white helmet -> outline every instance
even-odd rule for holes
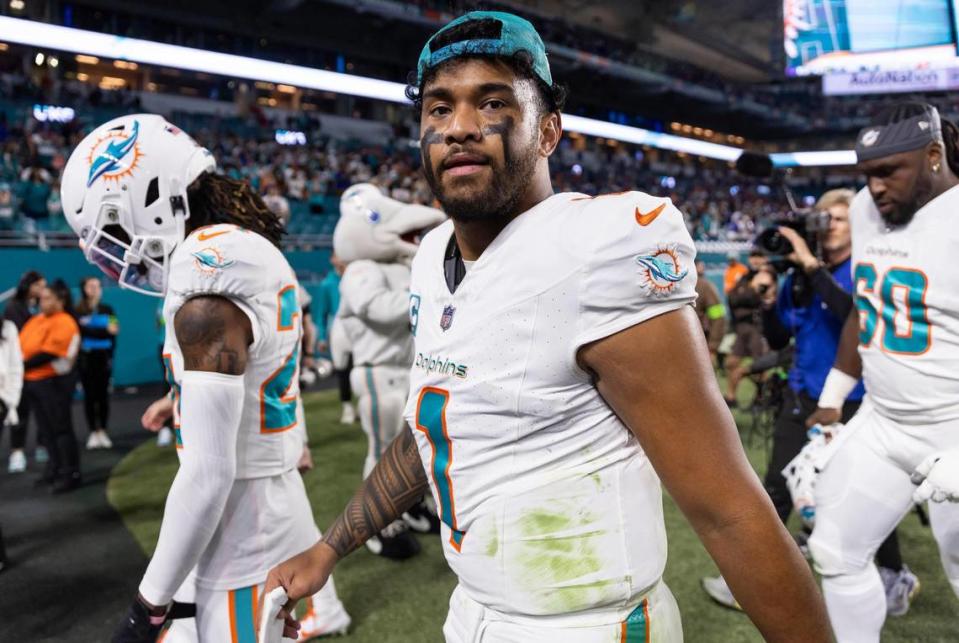
[[[333,240],[335,254],[346,263],[362,259],[384,262],[405,261],[416,253],[418,247],[415,237],[446,220],[446,215],[442,211],[426,206],[404,203],[385,196],[374,184],[360,183],[349,187],[344,193],[340,201],[340,218],[334,231]]]
[[[116,118],[100,126],[83,139],[71,155],[63,172],[61,194],[63,209],[67,221],[78,236],[86,258],[123,287],[149,295],[163,296],[166,286],[169,256],[185,236],[185,222],[190,216],[186,188],[203,173],[216,170],[215,158],[192,138],[160,116],[151,114],[137,114]]]

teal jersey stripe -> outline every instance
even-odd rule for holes
[[[234,620],[236,627],[236,643],[256,643],[256,625],[253,612],[253,587],[247,587],[238,590],[234,590]]]
[[[370,392],[372,407],[372,425],[374,445],[374,450],[376,454],[376,459],[379,460],[381,453],[381,431],[378,404],[378,398],[373,377],[372,367],[366,365],[365,372],[367,385]]]
[[[632,611],[622,625],[622,630],[621,643],[648,643],[648,624],[646,614],[647,601],[645,599],[637,608]]]

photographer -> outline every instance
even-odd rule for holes
[[[749,267],[745,273],[727,294],[727,303],[731,314],[735,339],[731,353],[725,360],[725,366],[727,373],[727,392],[725,398],[731,409],[737,407],[737,395],[739,384],[749,371],[749,366],[743,361],[746,357],[755,360],[768,352],[768,347],[761,330],[761,300],[766,290],[760,291],[752,283],[759,276],[765,274],[769,280],[775,281],[775,276],[768,264],[767,258],[755,250],[749,255]]]
[[[828,228],[824,223],[817,232],[815,224],[808,225],[810,243],[797,231],[789,227],[780,227],[778,231],[791,247],[786,256],[786,275],[780,290],[771,271],[761,270],[750,276],[750,289],[759,295],[763,334],[773,350],[782,350],[794,338],[794,361],[789,373],[789,384],[774,426],[772,451],[764,485],[782,521],[786,522],[793,508],[793,502],[781,472],[800,451],[807,441],[805,421],[815,410],[826,377],[834,361],[843,325],[853,306],[849,205],[855,194],[852,190],[836,189],[825,193],[814,206],[821,216],[828,215]],[[910,596],[919,581],[902,563],[894,532],[877,553],[876,559],[886,585],[889,614],[900,615],[908,611]],[[705,590],[718,602],[735,608],[735,602],[722,579],[704,579]],[[859,407],[864,391],[861,382],[848,398],[842,410],[842,422],[848,421]],[[821,251],[821,260],[808,246],[813,242]],[[796,537],[804,545],[807,534]]]

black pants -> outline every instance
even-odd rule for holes
[[[785,524],[793,508],[792,500],[781,472],[786,466],[801,450],[807,441],[805,421],[817,407],[817,401],[804,392],[798,393],[787,387],[784,395],[783,404],[774,426],[772,452],[764,483],[766,489],[781,520]],[[876,558],[877,564],[897,571],[903,568],[896,531],[893,531],[877,551]],[[860,401],[849,401],[842,407],[841,422],[847,423],[860,407]]]
[[[353,365],[353,357],[350,353],[348,364],[345,369],[335,371],[338,382],[339,390],[339,398],[341,402],[346,403],[352,401],[352,391],[350,381],[350,375]]]
[[[112,373],[112,355],[110,351],[100,350],[80,352],[78,363],[78,369],[81,383],[84,391],[85,415],[89,431],[93,431],[106,428],[109,416],[109,384]]]
[[[11,440],[10,442],[11,450],[21,450],[25,448],[27,431],[30,412],[30,405],[26,395],[21,395],[21,399],[17,408],[18,424],[10,426],[11,434]],[[0,428],[2,428],[2,422],[0,422]]]
[[[44,380],[24,382],[24,392],[36,414],[38,433],[42,443],[48,448],[49,456],[44,477],[51,480],[61,477],[67,478],[79,475],[79,452],[72,422],[71,405],[75,381],[73,374],[50,377]]]

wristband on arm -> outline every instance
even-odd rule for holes
[[[717,303],[708,307],[706,310],[706,315],[708,319],[713,320],[721,318],[725,316],[726,312],[725,306],[721,303]]]
[[[848,396],[858,384],[858,380],[833,366],[826,379],[818,401],[819,408],[841,409],[845,401]]]

